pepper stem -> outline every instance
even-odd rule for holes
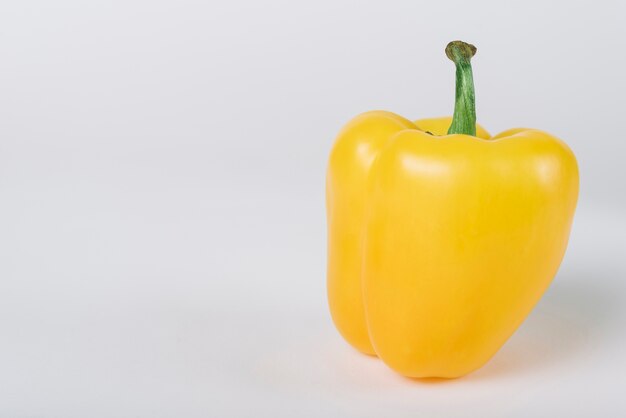
[[[456,93],[453,119],[447,134],[462,134],[476,136],[476,125],[475,94],[472,69],[470,60],[475,54],[477,50],[475,46],[461,41],[452,41],[447,46],[445,50],[447,57],[455,63],[456,69]]]

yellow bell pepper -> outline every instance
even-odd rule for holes
[[[328,266],[327,288],[331,315],[341,335],[360,352],[379,356],[392,369],[408,377],[460,377],[484,365],[515,331],[536,304],[553,279],[565,252],[577,201],[579,184],[576,158],[566,144],[545,132],[531,129],[511,129],[493,137],[475,122],[474,90],[470,60],[476,51],[475,47],[456,40],[445,49],[448,56],[456,65],[456,103],[453,117],[411,121],[390,112],[376,111],[360,114],[342,129],[330,154],[327,176]]]

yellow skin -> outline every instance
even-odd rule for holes
[[[538,130],[514,129],[492,137],[477,124],[476,137],[462,134],[446,134],[452,118],[443,118],[411,121],[389,112],[375,111],[359,115],[343,128],[331,152],[327,176],[328,258],[328,297],[332,317],[339,331],[349,343],[361,352],[378,356],[394,370],[408,377],[459,377],[480,367],[490,359],[523,321],[551,282],[564,255],[578,195],[578,172],[576,160],[570,149],[558,139]]]

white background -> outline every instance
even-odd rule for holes
[[[626,53],[623,1],[412,1],[347,2],[335,0],[298,1],[6,1],[0,5],[0,417],[275,417],[618,416],[625,415],[626,331],[626,187],[624,112]],[[414,119],[452,113],[455,69],[442,50],[453,39],[467,40],[478,46],[474,67],[479,121],[493,133],[515,126],[538,127],[566,140],[579,158],[582,191],[568,253],[554,283],[529,318],[489,364],[466,378],[434,384],[397,377],[378,360],[357,354],[343,342],[331,323],[325,299],[325,240],[324,181],[327,154],[340,127],[358,112],[384,108]]]

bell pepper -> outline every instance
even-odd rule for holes
[[[328,238],[327,290],[331,316],[340,334],[360,352],[377,356],[397,373],[414,378],[437,377],[454,379],[483,366],[518,328],[554,278],[566,249],[578,197],[579,181],[576,158],[566,144],[550,134],[534,129],[512,129],[493,136],[477,124],[471,60],[477,48],[458,40],[447,45],[446,54],[456,64],[456,98],[453,117],[411,121],[391,112],[375,111],[358,115],[341,130],[330,154],[326,183]]]

